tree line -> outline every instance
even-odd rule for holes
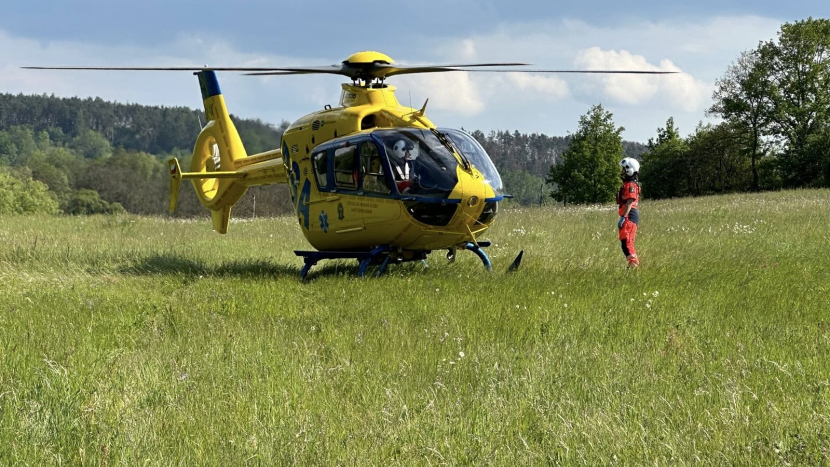
[[[176,155],[187,167],[201,124],[205,123],[204,112],[180,107],[159,107],[105,102],[99,98],[88,99],[0,94],[0,214],[30,212],[47,213],[86,214],[127,212],[154,215],[166,213],[169,182],[165,160]],[[286,187],[254,187],[234,211],[242,215],[277,215],[290,211]],[[286,122],[278,126],[231,116],[248,150],[254,153],[278,147]],[[181,194],[177,216],[188,217],[205,214],[193,191],[184,189]]]
[[[106,102],[99,98],[88,99],[0,94],[0,189],[8,194],[29,186],[35,199],[50,198],[37,205],[37,212],[79,214],[130,212],[139,214],[160,215],[166,212],[169,182],[164,161],[171,156],[179,157],[184,167],[189,166],[192,149],[201,124],[205,122],[203,111],[179,107],[156,107]],[[494,131],[487,135],[475,130],[473,134],[493,158],[514,203],[537,204],[547,188],[544,176],[548,169],[567,148],[572,138],[504,131]],[[283,214],[292,211],[286,186],[252,187],[234,209],[235,215],[243,216]],[[256,120],[245,120],[231,116],[247,149],[251,154],[279,147],[281,135],[288,123],[275,126]],[[186,188],[181,191],[177,216],[201,216],[205,214],[192,190]],[[31,201],[14,203],[10,197],[0,212],[33,212],[35,205]],[[625,142],[632,155],[639,155],[646,149],[643,144]]]

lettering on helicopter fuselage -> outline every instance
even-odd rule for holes
[[[346,204],[348,206],[351,213],[366,214],[373,214],[375,209],[379,207],[378,203],[373,202],[361,201],[347,201]]]

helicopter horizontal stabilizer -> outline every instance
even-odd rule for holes
[[[168,170],[171,177],[170,184],[170,191],[169,212],[172,213],[176,210],[182,179],[180,164],[176,158],[169,158],[167,162],[168,166]]]

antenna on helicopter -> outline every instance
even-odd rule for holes
[[[425,110],[427,106],[428,102],[429,99],[427,98],[424,104],[420,110],[416,113],[420,116],[422,116],[425,114]]]

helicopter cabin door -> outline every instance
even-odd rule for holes
[[[320,226],[324,237],[333,236],[322,243],[338,248],[354,248],[391,242],[397,230],[394,225],[401,216],[400,202],[396,200],[388,168],[376,142],[366,136],[341,138],[324,144],[315,149],[312,156],[315,175],[320,193],[319,201],[311,203],[310,217],[325,219]]]

